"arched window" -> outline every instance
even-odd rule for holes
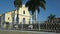
[[[8,21],[10,19],[8,16]]]
[[[23,14],[25,14],[25,11],[23,11]]]

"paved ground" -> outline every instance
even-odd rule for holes
[[[0,30],[0,34],[33,34],[33,33],[21,32],[13,32],[9,31],[11,32],[7,31],[9,32],[3,31],[5,32],[1,31]]]
[[[14,30],[16,31],[10,30],[5,31],[7,30],[0,30],[0,34],[60,34],[60,33],[56,33],[46,32],[41,32],[29,31],[20,31]]]

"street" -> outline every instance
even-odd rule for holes
[[[41,32],[29,31],[23,31],[11,30],[0,30],[0,34],[60,34],[60,33],[56,33],[50,32]]]

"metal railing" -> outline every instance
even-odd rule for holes
[[[32,24],[14,24],[6,23],[1,25],[4,25],[0,28],[2,29],[13,30],[23,30],[32,31],[36,31],[40,30],[39,27],[40,29],[40,24],[38,23],[33,23],[32,21]]]

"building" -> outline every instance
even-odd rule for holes
[[[60,18],[54,18],[54,19],[46,21],[46,22],[40,24],[40,28],[42,31],[46,31],[55,32],[60,32]]]
[[[53,22],[51,23],[60,22],[60,18],[55,18],[51,20],[48,20],[48,22]]]
[[[2,27],[6,28],[6,27],[10,28],[9,27],[11,28],[14,23],[16,26],[17,23],[17,10],[13,10],[8,12],[7,12],[3,14],[2,15],[2,21],[1,19],[2,23],[3,26]],[[19,20],[18,23],[19,24],[32,24],[30,23],[31,17],[31,16],[28,10],[28,7],[25,7],[25,5],[22,5],[21,9],[20,7],[18,11],[19,12],[18,15],[19,18],[18,19]]]

